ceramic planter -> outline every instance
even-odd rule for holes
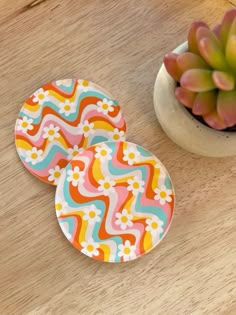
[[[175,97],[174,91],[176,86],[176,83],[167,72],[163,63],[157,76],[154,89],[154,105],[156,114],[161,126],[168,136],[177,144],[186,150],[196,154],[212,157],[223,157],[236,155],[236,132],[232,132],[218,131],[204,125],[195,119],[186,109],[183,105],[179,103]],[[180,53],[188,50],[187,42],[178,47],[174,52]]]

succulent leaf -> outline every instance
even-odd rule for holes
[[[193,92],[204,92],[212,90],[216,88],[212,78],[212,71],[208,70],[196,69],[190,69],[192,70],[187,70],[182,76],[180,80],[181,86]]]
[[[199,69],[210,69],[209,65],[198,55],[190,52],[186,52],[181,54],[177,57],[177,63],[182,72],[184,72],[187,70],[196,68]]]
[[[209,28],[207,24],[201,21],[197,21],[193,22],[189,31],[188,36],[188,43],[189,51],[193,52],[194,53],[199,54],[198,44],[197,42],[196,33],[198,29],[198,28],[202,27]]]
[[[216,110],[208,114],[203,116],[204,121],[211,127],[214,129],[218,130],[222,130],[226,128],[227,127],[224,121],[221,119]]]
[[[217,38],[217,39],[221,41],[221,31],[222,25],[221,24],[217,24],[216,26],[212,28],[212,32],[214,33]]]
[[[185,106],[189,108],[192,108],[193,104],[195,99],[196,93],[190,91],[185,89],[182,87],[177,87],[175,90],[175,95],[178,101]]]
[[[227,92],[225,91],[220,91],[219,94],[217,102],[217,111],[219,115],[223,120],[228,127],[234,126],[236,123],[236,91],[234,90],[232,91]]]
[[[226,47],[226,59],[228,63],[236,73],[236,35],[233,35],[229,37]]]
[[[199,93],[196,95],[194,103],[192,109],[193,114],[198,115],[206,115],[213,111],[216,107],[217,103],[217,93],[214,91],[208,91],[210,92],[205,92]]]
[[[220,35],[222,43],[223,43],[223,47],[227,47],[226,46],[228,39],[229,32],[231,27],[232,23],[236,16],[236,9],[229,9],[225,14],[223,19],[222,24]]]
[[[165,55],[164,60],[165,67],[168,73],[173,77],[175,81],[179,82],[182,74],[182,72],[179,67],[177,63],[177,59],[178,55],[174,53],[170,53],[170,54]]]
[[[234,89],[235,83],[234,77],[231,73],[218,71],[214,71],[213,74],[213,80],[215,84],[218,89],[226,91],[230,91]]]

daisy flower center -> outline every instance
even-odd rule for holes
[[[100,153],[102,156],[106,156],[107,155],[107,151],[103,149],[100,151]]]
[[[59,211],[62,209],[62,204],[61,203],[57,203],[55,206],[56,210]]]
[[[130,159],[134,159],[135,157],[135,155],[132,151],[130,154],[129,152],[129,157]]]
[[[76,156],[78,153],[78,151],[74,150],[72,154],[74,156]]]
[[[121,137],[117,134],[114,134],[113,137],[114,140],[119,140],[120,138]]]
[[[32,159],[37,159],[38,155],[37,153],[32,153],[31,156]]]
[[[28,122],[24,122],[26,121],[22,122],[22,127],[25,128],[28,126]]]
[[[80,176],[79,173],[74,173],[73,175],[73,179],[76,180],[78,180]]]
[[[54,173],[54,177],[57,178],[59,178],[61,174],[60,173],[59,171],[55,171]]]
[[[92,244],[88,244],[90,245],[87,245],[87,250],[88,252],[92,252],[94,250],[94,246]]]
[[[48,133],[51,137],[52,136],[55,134],[54,130],[49,130]]]
[[[84,82],[83,80],[82,86],[87,87],[89,84],[89,82],[85,80]]]
[[[106,182],[105,184],[104,182],[104,187],[105,189],[109,189],[111,187],[110,183]]]
[[[153,222],[152,221],[151,226],[153,229],[157,229],[158,227],[158,226],[157,222]]]
[[[107,108],[108,110],[109,105],[105,103],[102,105],[102,108],[106,110]]]
[[[161,191],[160,193],[160,197],[163,198],[165,198],[167,195],[165,191]]]
[[[138,189],[140,186],[138,182],[134,182],[133,184],[133,188],[136,189]]]
[[[129,255],[131,251],[130,248],[126,247],[124,249],[124,254]]]
[[[89,217],[92,218],[93,218],[97,215],[96,214],[94,211],[90,211],[89,213]]]
[[[121,219],[122,224],[123,223],[127,223],[128,219],[126,216],[122,216]]]
[[[43,100],[44,98],[44,94],[40,93],[39,95],[38,93],[38,99]]]
[[[67,112],[68,111],[71,109],[71,106],[67,104],[67,105],[64,106],[64,108]]]
[[[84,126],[83,129],[84,132],[87,132],[91,129],[87,126]]]

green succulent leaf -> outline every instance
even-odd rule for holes
[[[181,86],[184,88],[193,92],[204,92],[212,90],[216,88],[212,78],[212,71],[208,70],[198,69],[190,69],[192,70],[187,70],[182,76],[180,80]]]
[[[201,21],[197,21],[193,22],[189,31],[188,36],[188,43],[189,51],[195,53],[195,54],[199,54],[198,44],[197,42],[196,33],[198,29],[198,28],[202,27],[209,28],[207,24]]]
[[[187,70],[196,68],[199,69],[210,69],[209,65],[198,55],[190,52],[186,52],[181,54],[177,57],[177,63],[182,72],[184,72]]]
[[[223,120],[221,119],[216,110],[208,114],[203,116],[204,121],[211,127],[214,129],[218,130],[222,130],[226,128],[227,127]]]
[[[182,87],[177,87],[175,90],[175,95],[178,101],[186,107],[191,108],[192,108],[193,104],[195,99],[196,93],[190,91],[185,89]]]
[[[226,59],[228,63],[236,73],[236,35],[233,35],[229,37],[226,48]]]
[[[229,9],[225,14],[222,23],[222,25],[220,33],[220,37],[223,44],[223,47],[227,47],[226,46],[228,39],[229,32],[231,27],[232,23],[234,20],[236,16],[236,9]]]
[[[231,73],[218,71],[214,71],[213,74],[213,80],[215,84],[218,89],[226,91],[230,91],[234,89],[235,83],[234,77]]]
[[[219,115],[228,127],[234,126],[236,123],[236,90],[235,90],[227,92],[228,91],[220,91],[218,96],[217,107],[217,111]]]
[[[179,67],[177,63],[177,60],[178,54],[172,53],[165,55],[164,60],[164,64],[167,71],[172,77],[175,81],[179,82],[182,74],[182,72]]]
[[[198,115],[204,115],[208,114],[216,109],[217,101],[217,93],[214,91],[207,91],[209,92],[205,92],[199,93],[196,95],[194,103],[192,109],[193,114]]]

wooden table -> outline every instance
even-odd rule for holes
[[[236,1],[210,0],[199,1],[175,0],[162,1],[158,0],[89,0],[34,0],[0,0],[0,69],[1,73],[0,84],[0,209],[0,315],[44,315],[105,314],[110,315],[151,314],[179,315],[188,314],[236,314],[236,158],[214,159],[199,157],[184,151],[169,140],[160,127],[154,113],[152,96],[154,82],[164,54],[185,40],[188,27],[193,19],[203,19],[211,24],[220,20],[225,9],[236,5]],[[176,214],[171,228],[165,240],[153,251],[139,260],[124,264],[99,263],[82,255],[67,242],[58,225],[54,211],[54,198],[55,188],[41,182],[32,176],[22,165],[15,150],[13,131],[17,114],[24,100],[46,81],[70,77],[87,78],[107,88],[121,103],[128,125],[128,139],[146,147],[159,157],[166,165],[174,181],[177,198]]]

